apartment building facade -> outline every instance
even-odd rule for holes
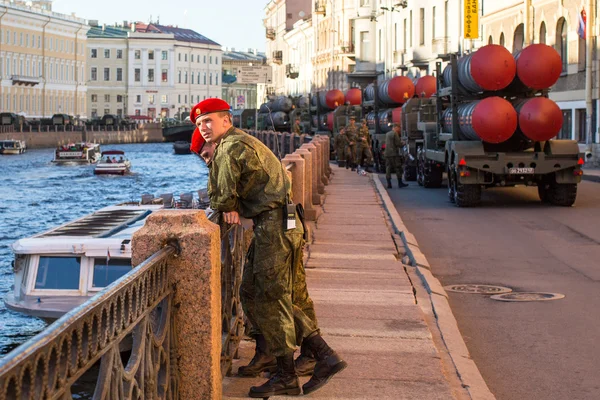
[[[90,71],[88,97],[91,105],[88,111],[89,117],[100,117],[106,114],[124,115],[150,119],[175,117],[183,119],[194,104],[206,98],[221,96],[221,85],[220,78],[222,51],[220,45],[192,30],[155,24],[131,23],[125,22],[119,26],[92,27],[89,35],[88,58]]]
[[[232,109],[251,109],[258,108],[265,100],[264,87],[266,82],[246,83],[240,83],[237,78],[237,71],[239,67],[259,67],[266,66],[266,57],[265,53],[259,52],[255,49],[249,49],[246,51],[237,50],[234,48],[226,48],[223,53],[222,72],[222,98],[231,105]]]
[[[0,7],[0,109],[4,112],[10,112],[23,115],[29,119],[37,119],[51,116],[57,113],[66,113],[77,117],[85,116],[86,104],[86,59],[85,54],[88,26],[85,20],[77,17],[53,12],[49,1],[35,1],[25,2],[3,2]]]

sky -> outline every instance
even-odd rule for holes
[[[191,29],[226,47],[232,47],[238,49],[256,48],[260,51],[264,51],[266,47],[265,29],[261,21],[265,17],[264,10],[268,0],[197,0],[191,1],[173,0],[53,0],[53,11],[69,15],[74,11],[77,17],[84,18],[88,20],[98,20],[100,24],[105,23],[110,25],[124,21],[135,21],[146,22],[159,20],[161,25],[174,25]]]

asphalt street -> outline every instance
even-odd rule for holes
[[[516,291],[527,291],[561,293],[567,296],[561,300],[511,303],[492,300],[489,296],[448,292],[451,307],[469,351],[490,389],[499,400],[546,399],[600,400],[600,183],[585,181],[580,184],[576,203],[573,207],[563,208],[540,204],[536,188],[501,188],[484,190],[482,205],[473,209],[459,208],[448,201],[446,189],[425,189],[412,182],[408,188],[387,190],[409,231],[414,235],[432,268],[432,272],[444,285],[463,284],[489,284],[509,287]]]

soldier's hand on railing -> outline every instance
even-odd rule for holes
[[[232,211],[230,212],[226,212],[222,213],[224,221],[229,224],[236,224],[241,225],[240,217],[238,212],[236,211]]]

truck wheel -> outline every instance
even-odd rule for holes
[[[539,183],[537,188],[538,190],[538,194],[542,203],[548,203],[550,202],[549,193],[549,186],[545,183]]]
[[[415,166],[406,166],[404,172],[404,177],[406,181],[416,181],[417,179],[417,167]]]
[[[475,206],[479,204],[481,200],[481,186],[477,184],[462,184],[458,183],[455,176],[454,180],[455,184],[454,186],[455,194],[455,204],[459,207],[471,207]]]
[[[552,205],[568,207],[572,206],[575,202],[577,194],[577,184],[564,184],[552,183],[547,192],[548,197],[549,201]]]
[[[451,203],[455,203],[455,194],[456,196],[455,189],[453,169],[447,171],[448,179],[448,196],[449,200]]]
[[[443,171],[439,168],[430,168],[424,167],[423,184],[424,188],[440,188],[442,183],[443,175]]]

